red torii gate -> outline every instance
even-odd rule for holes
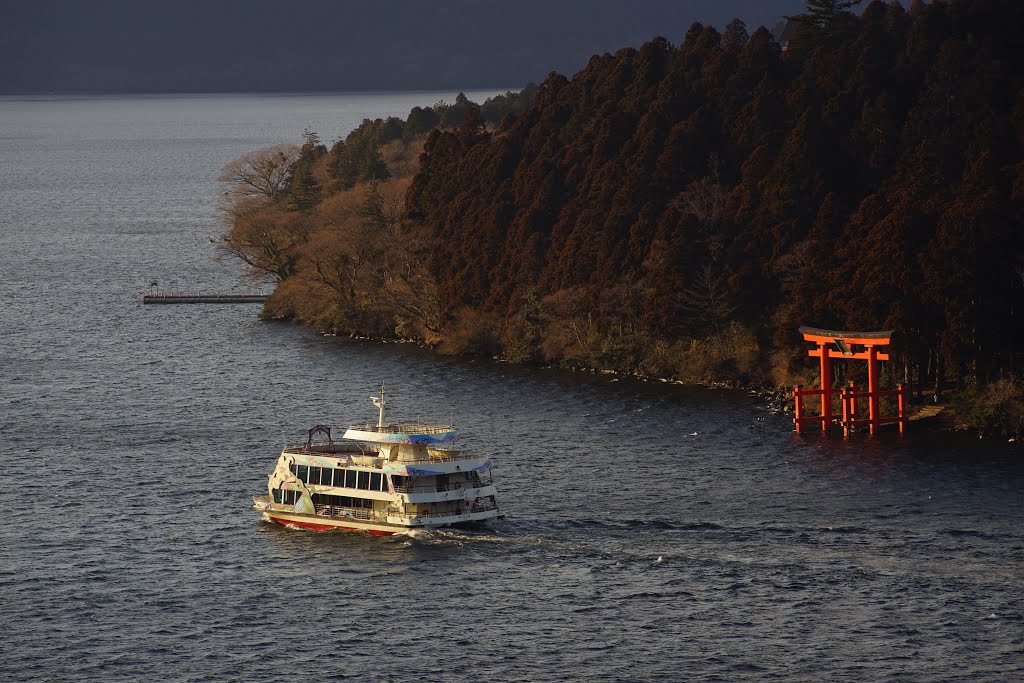
[[[906,424],[906,395],[902,385],[898,385],[896,390],[882,392],[879,388],[879,361],[889,361],[889,354],[879,352],[877,348],[889,346],[893,331],[861,332],[845,332],[819,329],[804,326],[799,328],[805,341],[816,343],[818,348],[808,350],[808,356],[819,357],[821,378],[819,390],[806,390],[801,386],[794,388],[795,411],[794,422],[797,432],[801,433],[803,424],[815,422],[820,423],[822,431],[828,431],[833,421],[832,406],[832,395],[840,393],[842,404],[842,424],[845,437],[858,425],[869,424],[870,434],[875,434],[881,425],[896,422],[902,434]],[[852,382],[849,387],[833,389],[831,363],[832,358],[851,360],[866,360],[868,364],[868,390],[860,393]],[[880,413],[880,396],[897,395],[898,415],[893,417],[882,417]],[[803,416],[803,397],[821,395],[821,415]],[[868,398],[869,414],[867,419],[857,418],[857,402],[859,398]]]

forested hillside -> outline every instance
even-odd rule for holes
[[[504,352],[692,378],[764,375],[769,369],[781,383],[804,365],[797,327],[803,324],[839,329],[899,331],[894,375],[911,382],[933,381],[937,372],[985,382],[1015,368],[1021,346],[1024,182],[1024,58],[1019,41],[1024,5],[1012,0],[959,0],[911,6],[874,2],[860,16],[806,17],[784,52],[764,28],[749,35],[738,21],[723,30],[694,24],[678,48],[660,37],[637,49],[596,57],[571,80],[555,74],[541,85],[534,106],[501,131],[433,132],[407,198],[409,216],[436,236],[432,255],[444,315],[454,330],[492,329]]]
[[[596,56],[572,79],[553,73],[531,97],[512,94],[479,107],[462,99],[454,105],[414,110],[407,120],[369,122],[329,150],[313,135],[278,161],[287,169],[279,192],[249,193],[230,172],[228,248],[280,281],[267,313],[307,321],[323,331],[425,340],[454,353],[476,353],[693,380],[755,381],[783,385],[803,380],[810,368],[797,327],[898,331],[888,379],[931,387],[940,380],[963,386],[983,385],[1019,370],[1024,298],[1024,60],[1017,37],[1024,24],[1024,5],[1014,0],[958,0],[910,6],[873,2],[859,16],[832,10],[804,16],[784,51],[763,27],[750,34],[739,20],[720,30],[695,23],[678,46],[660,37],[637,49]]]

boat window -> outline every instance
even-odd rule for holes
[[[310,466],[308,476],[308,483],[310,484],[319,485],[320,481],[321,472],[321,468],[314,466]]]
[[[296,474],[296,464],[292,461],[289,465],[289,469],[292,474]]]
[[[397,487],[406,485],[406,477],[399,475],[393,475],[391,476],[393,486]]]
[[[353,470],[346,470],[345,475],[345,487],[350,488],[356,488],[357,478],[357,472]]]
[[[345,470],[339,469],[332,469],[333,476],[332,485],[336,487],[340,487],[344,486],[344,480]]]
[[[358,474],[358,484],[357,488],[365,490],[369,489],[369,484],[370,472],[360,471]]]
[[[322,468],[321,472],[320,485],[330,486],[332,481],[332,468]]]
[[[273,489],[273,501],[278,504],[282,503],[282,491],[279,489]]]
[[[370,473],[370,480],[369,489],[377,491],[381,490],[381,473]]]

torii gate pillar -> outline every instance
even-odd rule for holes
[[[827,431],[831,425],[832,417],[832,396],[830,391],[832,382],[831,361],[830,355],[823,344],[819,342],[817,352],[820,362],[820,382],[819,386],[823,390],[821,396],[821,402],[822,430]]]
[[[877,428],[880,415],[879,384],[879,355],[875,346],[867,346],[869,410],[869,417],[870,433],[874,434]],[[886,354],[884,360],[888,360],[888,355]]]

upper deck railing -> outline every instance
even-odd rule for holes
[[[453,491],[471,490],[485,488],[493,485],[493,481],[491,477],[481,477],[480,481],[476,482],[451,482],[447,485],[443,484],[429,484],[398,485],[393,487],[396,493],[441,493]]]
[[[366,455],[379,458],[378,454],[367,452],[365,448],[361,448],[358,444],[348,443],[336,443],[328,444],[324,443],[311,445],[303,444],[292,446],[285,446],[283,452],[290,454],[302,454],[325,455],[335,454],[358,455]]]
[[[355,444],[334,444],[333,449],[329,449],[327,444],[315,445],[308,450],[305,445],[284,448],[283,453],[291,455],[349,455],[354,456],[352,464],[357,467],[361,467],[381,469],[392,465],[409,465],[439,463],[468,460],[481,460],[487,458],[484,454],[477,452],[432,447],[428,448],[426,457],[403,458],[398,460],[388,460],[386,456],[371,449],[361,449]],[[365,457],[364,461],[358,460]]]
[[[430,425],[422,423],[397,423],[381,426],[374,424],[352,425],[349,429],[357,431],[365,432],[389,434],[443,434],[454,431],[453,426],[448,426]]]

